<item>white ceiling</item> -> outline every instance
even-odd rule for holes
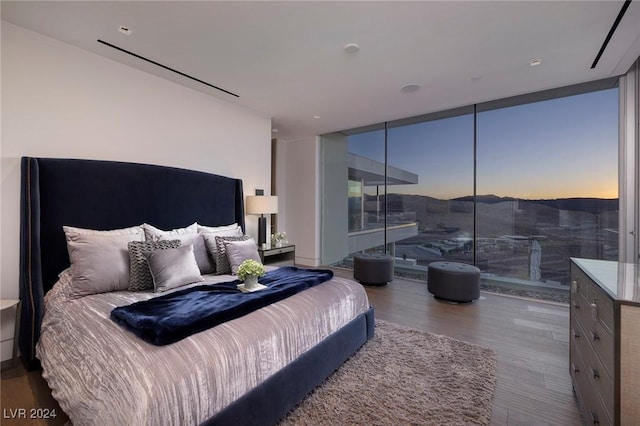
[[[640,54],[640,0],[632,2],[596,68],[589,69],[622,6],[622,0],[608,1],[531,1],[325,2],[163,1],[61,2],[1,1],[2,19],[269,116],[278,138],[287,140],[330,132],[618,75],[625,73]],[[238,99],[98,43],[98,38],[239,95]],[[420,91],[403,93],[399,88],[409,83],[421,85]],[[342,48],[352,42],[360,45],[360,51],[349,55]],[[122,24],[133,31],[128,37],[117,30]],[[538,67],[529,66],[534,58],[542,61]]]

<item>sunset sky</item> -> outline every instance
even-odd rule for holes
[[[478,113],[478,176],[477,191],[478,195],[491,194],[529,199],[544,199],[578,197],[618,198],[618,88]],[[471,114],[452,118],[388,129],[388,153],[389,165],[401,168],[419,175],[419,185],[391,186],[389,192],[425,195],[445,199],[473,195],[473,119]],[[349,151],[379,161],[384,161],[384,132],[378,131],[349,137]]]

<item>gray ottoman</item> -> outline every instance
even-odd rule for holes
[[[384,285],[393,280],[394,270],[394,260],[392,256],[387,254],[363,254],[359,253],[354,255],[354,265],[353,269],[354,279],[363,284],[370,285]]]
[[[454,262],[434,262],[428,265],[428,291],[438,298],[458,302],[470,302],[480,297],[480,271],[477,267],[466,264]]]

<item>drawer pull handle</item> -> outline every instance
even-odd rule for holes
[[[592,339],[594,342],[599,340],[599,336],[595,331],[591,331],[591,335]]]
[[[571,369],[574,374],[576,374],[580,372],[579,368],[573,363],[571,365]]]
[[[573,304],[574,309],[580,309],[580,304],[578,302],[574,301]]]
[[[592,368],[591,369],[592,377],[595,379],[599,379],[599,373],[596,369]]]
[[[598,318],[598,310],[597,301],[595,298],[592,303],[590,305],[592,316],[592,318],[595,322]]]
[[[576,339],[580,337],[580,333],[574,330],[572,330],[572,334],[575,339],[576,337]]]

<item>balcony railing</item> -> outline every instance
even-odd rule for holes
[[[350,212],[349,217],[349,224],[348,231],[349,233],[367,230],[383,229],[385,225],[384,220],[384,213],[375,211],[365,211],[364,216],[359,212]],[[387,226],[405,225],[415,223],[416,221],[416,211],[402,210],[400,211],[389,211],[387,214]]]

